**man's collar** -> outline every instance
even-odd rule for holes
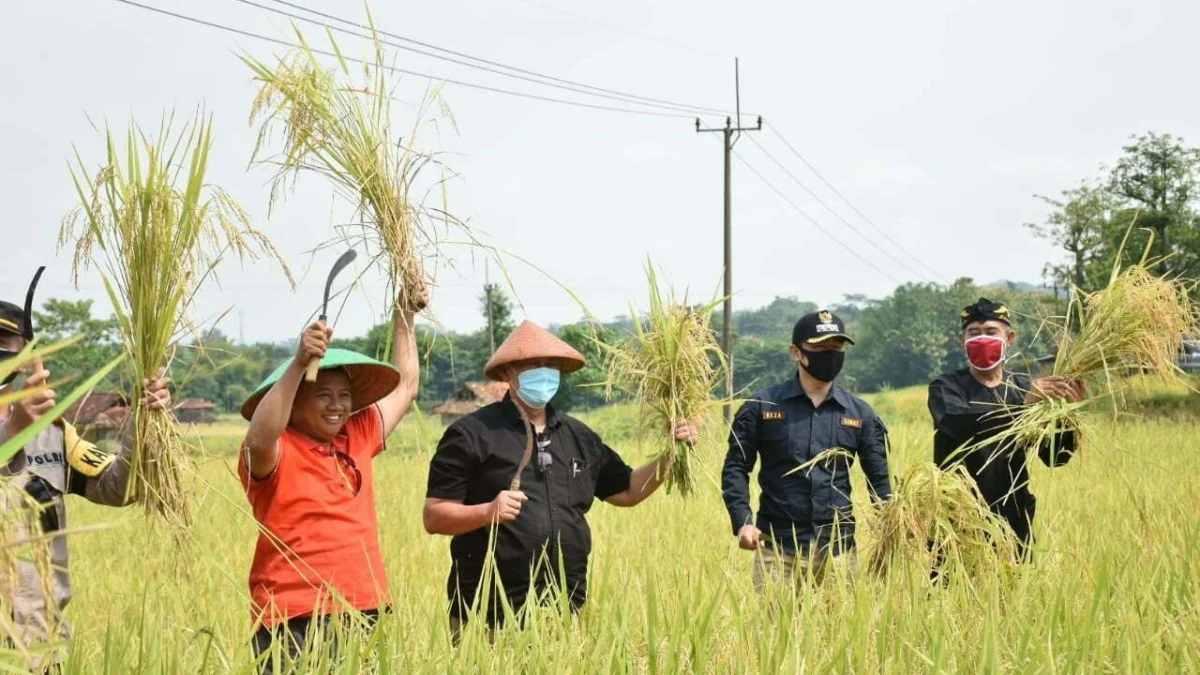
[[[780,394],[781,399],[786,400],[794,398],[804,398],[811,401],[801,385],[799,373],[798,372],[784,384],[784,387]],[[832,399],[844,409],[850,409],[851,405],[850,395],[835,383],[834,383],[831,388],[826,400]]]
[[[348,440],[348,434],[344,425],[335,438],[326,442],[315,439],[289,424],[285,431],[291,434],[295,445],[305,450],[325,449],[332,445],[339,438],[344,440]]]
[[[849,410],[851,407],[851,399],[849,394],[843,389],[835,383],[831,390],[829,398],[831,398],[839,404],[845,410]]]
[[[504,416],[507,422],[514,427],[518,428],[522,428],[524,424],[522,416],[510,390],[505,396],[502,402],[502,408]],[[546,409],[546,428],[556,428],[561,424],[561,420],[551,404],[547,404]]]
[[[784,400],[807,396],[800,383],[798,372],[794,372],[792,377],[787,380],[781,393],[781,398]]]

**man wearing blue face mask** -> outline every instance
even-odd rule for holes
[[[505,399],[459,419],[447,429],[431,462],[423,518],[426,532],[453,536],[448,590],[452,631],[456,634],[476,607],[491,628],[505,621],[501,592],[514,612],[520,612],[528,601],[542,602],[553,589],[566,589],[572,609],[579,609],[587,599],[587,567],[592,542],[586,516],[595,498],[623,508],[637,505],[659,488],[668,467],[657,461],[633,470],[587,426],[572,417],[556,413],[550,403],[558,389],[561,376],[581,369],[586,364],[581,353],[547,331],[526,320],[508,337],[485,366],[486,377],[510,385]],[[686,421],[673,430],[675,438],[693,443],[698,435],[696,424]],[[490,541],[493,545],[495,565],[500,585],[482,577]],[[487,597],[476,598],[479,588],[492,588]]]

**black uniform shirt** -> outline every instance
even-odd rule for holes
[[[835,554],[854,546],[854,524],[850,498],[851,489],[849,471],[855,456],[861,459],[873,498],[889,499],[891,492],[887,463],[887,429],[867,403],[836,386],[818,408],[804,392],[797,376],[755,395],[739,409],[734,421],[722,477],[723,495],[735,534],[752,521],[787,553],[807,552],[814,543],[823,549],[834,543]],[[758,478],[761,490],[758,518],[753,520],[749,496],[749,476],[760,456],[763,464]],[[829,449],[845,449],[852,456],[833,456],[801,471],[795,470]]]
[[[512,608],[519,609],[526,601],[532,579],[538,592],[557,580],[560,555],[565,573],[565,585],[576,608],[586,601],[586,576],[592,536],[585,517],[595,498],[605,499],[629,488],[632,469],[587,426],[572,417],[557,414],[548,406],[546,427],[521,478],[521,490],[528,497],[515,521],[500,525],[495,534],[495,565]],[[526,429],[514,402],[508,396],[502,401],[485,407],[454,422],[445,433],[430,464],[427,498],[455,500],[470,505],[490,503],[502,491],[508,489],[525,451]],[[471,607],[480,584],[491,528],[486,527],[451,539],[452,564],[448,584],[452,613],[462,619]],[[492,595],[486,614],[496,624],[502,618],[496,593]],[[539,468],[538,446],[548,441],[542,452],[549,453],[549,467]]]
[[[1002,384],[994,388],[986,387],[974,377],[969,369],[963,369],[937,378],[929,387],[928,406],[935,426],[934,461],[944,469],[960,461],[976,482],[982,496],[993,512],[1005,518],[1022,541],[1029,541],[1036,501],[1028,486],[1029,480],[1025,450],[1015,451],[1011,444],[985,443],[967,453],[958,452],[960,448],[987,440],[1011,425],[1013,415],[1019,412],[1032,385],[1027,376],[1008,373]],[[1075,433],[1066,431],[1037,448],[1039,456],[1047,466],[1059,466],[1070,460],[1075,448]]]

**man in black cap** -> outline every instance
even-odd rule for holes
[[[1057,377],[1047,377],[1032,381],[1025,375],[1006,372],[1005,363],[1017,336],[1011,326],[1011,311],[1002,304],[982,298],[961,311],[962,332],[960,336],[969,366],[958,371],[940,376],[929,386],[928,405],[935,426],[934,460],[942,469],[961,463],[976,482],[983,498],[993,513],[1005,519],[1017,536],[1020,556],[1024,558],[1032,538],[1031,526],[1037,502],[1028,487],[1029,479],[1025,452],[1031,448],[1014,448],[1011,443],[987,443],[987,439],[1008,428],[1021,409],[1046,396],[1077,402],[1083,397],[1082,384]],[[1075,433],[1071,430],[1066,430],[1036,449],[1046,466],[1060,466],[1070,460],[1075,448]]]
[[[44,579],[35,562],[21,560],[16,584],[4,590],[8,597],[0,597],[0,603],[9,609],[15,635],[4,636],[21,641],[20,646],[34,656],[28,666],[34,672],[52,672],[64,655],[60,640],[70,636],[62,613],[71,597],[67,542],[61,532],[67,528],[65,494],[75,494],[102,505],[123,506],[132,500],[126,489],[130,473],[128,440],[124,441],[120,454],[109,453],[82,439],[70,423],[58,419],[35,436],[5,464],[0,464],[0,476],[9,488],[23,491],[28,499],[0,492],[0,511],[18,511],[36,501],[41,512],[29,525],[42,531],[26,531],[22,536],[51,536],[46,544],[53,568],[51,579]],[[48,388],[0,409],[0,444],[14,438],[56,406],[56,394]],[[0,301],[0,361],[15,358],[25,347],[32,332],[26,311],[11,303]],[[144,382],[145,404],[153,408],[169,408],[171,400],[167,381]],[[43,387],[51,376],[36,353],[20,389],[27,390]],[[16,371],[0,384],[0,393],[7,393],[20,373]],[[47,652],[47,646],[59,643]]]
[[[833,384],[843,367],[847,346],[854,344],[840,319],[827,310],[806,315],[795,325],[790,352],[799,369],[784,382],[752,395],[735,416],[722,478],[724,500],[741,548],[758,552],[754,575],[756,588],[762,591],[768,581],[793,583],[803,576],[823,580],[830,561],[847,561],[853,573],[854,523],[850,497],[850,466],[860,457],[872,497],[878,503],[891,497],[887,458],[887,429],[868,404]],[[749,499],[749,477],[760,456],[760,508],[755,519]]]

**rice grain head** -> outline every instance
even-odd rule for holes
[[[229,254],[244,262],[264,256],[278,262],[293,286],[292,274],[265,234],[253,228],[244,209],[221,189],[205,182],[212,141],[212,119],[201,112],[176,134],[172,130],[173,115],[165,118],[156,135],[148,135],[132,122],[121,145],[110,128],[106,135],[106,158],[100,169],[92,171],[77,150],[72,176],[80,204],[64,218],[59,240],[60,247],[73,245],[75,284],[85,270],[95,265],[102,278],[120,329],[124,348],[130,359],[134,401],[131,497],[138,497],[147,510],[183,527],[191,522],[191,513],[185,487],[188,462],[183,440],[170,410],[150,410],[142,405],[142,383],[168,368],[177,341],[195,332],[187,313],[205,281],[216,276],[217,264]]]
[[[646,268],[649,291],[649,309],[644,315],[631,305],[633,334],[613,345],[599,343],[605,352],[608,376],[605,386],[609,397],[619,390],[628,394],[639,404],[639,431],[643,438],[655,438],[657,447],[654,459],[666,458],[668,469],[667,490],[678,489],[683,496],[689,495],[695,486],[690,457],[695,448],[674,439],[669,430],[677,423],[689,420],[706,425],[708,411],[721,401],[714,401],[713,392],[722,381],[728,363],[709,325],[712,313],[721,299],[696,307],[678,301],[673,290],[663,291],[660,287],[652,263],[647,261]]]
[[[435,108],[453,123],[440,97],[440,86],[427,90],[408,137],[400,138],[392,131],[390,86],[383,45],[368,11],[372,31],[373,61],[364,61],[361,77],[356,78],[331,33],[328,40],[338,56],[336,69],[325,67],[298,27],[293,26],[302,47],[270,63],[246,55],[241,57],[261,86],[253,104],[249,121],[259,126],[252,161],[268,163],[278,168],[272,183],[271,207],[293,186],[300,172],[313,172],[330,180],[338,194],[354,206],[363,226],[363,238],[375,251],[372,258],[386,269],[390,298],[399,290],[398,307],[416,309],[408,291],[419,288],[424,281],[423,250],[437,245],[435,222],[457,226],[470,235],[465,225],[448,214],[446,209],[427,209],[422,200],[424,185],[418,181],[423,169],[438,164],[434,155],[415,149],[423,124]],[[278,154],[268,155],[268,148],[278,142],[282,147]]]

